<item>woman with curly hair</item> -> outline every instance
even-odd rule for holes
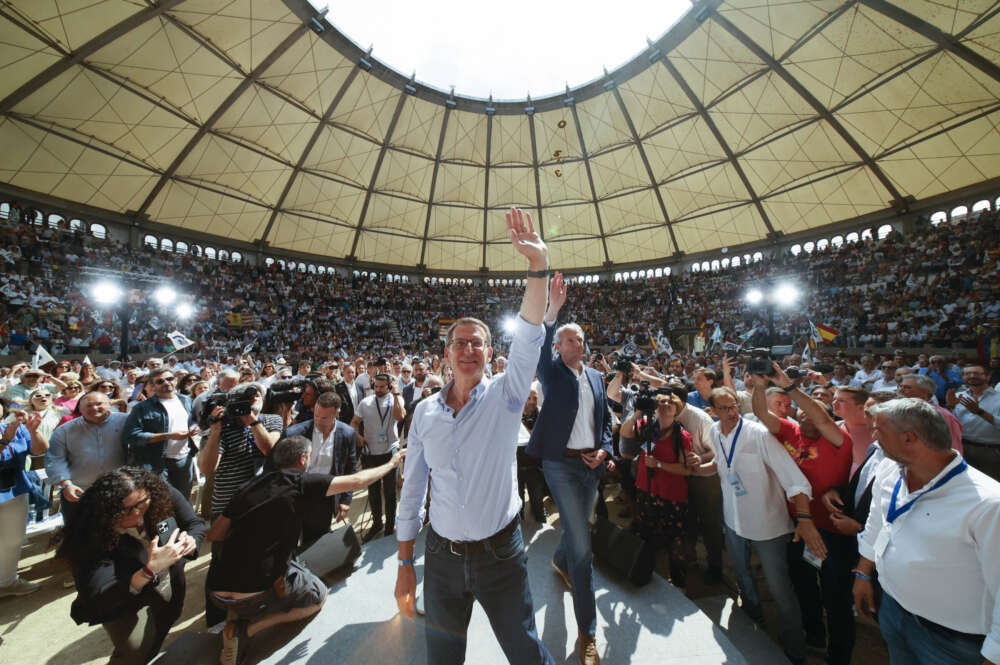
[[[185,498],[156,475],[137,467],[122,467],[103,474],[84,492],[75,516],[66,526],[64,541],[57,554],[72,567],[78,593],[71,607],[71,616],[77,623],[102,624],[114,646],[109,665],[143,665],[153,659],[171,627],[181,614],[185,593],[184,559],[194,560],[205,534],[205,523],[194,512]]]
[[[671,583],[682,590],[686,585],[686,566],[683,540],[686,524],[687,502],[687,476],[693,475],[693,468],[687,465],[687,453],[692,450],[692,436],[674,419],[683,406],[678,395],[656,395],[657,405],[655,413],[648,418],[642,413],[635,411],[623,422],[621,430],[621,447],[623,456],[627,458],[638,457],[638,471],[636,475],[637,502],[639,509],[638,518],[634,526],[647,542],[668,551]]]

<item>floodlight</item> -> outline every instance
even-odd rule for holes
[[[515,316],[507,316],[503,321],[502,326],[504,331],[509,334],[513,334],[515,332],[517,323]]]
[[[176,313],[179,318],[184,319],[188,319],[194,314],[195,310],[193,306],[188,303],[180,303],[176,309]]]
[[[773,301],[779,306],[786,307],[795,304],[799,297],[799,292],[797,288],[790,284],[780,284],[775,289],[773,293]]]
[[[176,300],[177,294],[173,289],[168,286],[161,286],[155,290],[153,294],[158,303],[165,306],[171,304]]]
[[[745,296],[746,301],[750,304],[755,305],[759,303],[763,300],[763,294],[760,290],[755,288],[747,292]]]
[[[100,281],[91,288],[92,297],[99,303],[106,304],[115,304],[123,297],[123,289],[116,283],[108,281]]]

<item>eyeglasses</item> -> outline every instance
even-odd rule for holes
[[[103,390],[109,389],[113,390],[114,386],[110,384],[103,384],[97,387],[100,389]]]
[[[44,400],[51,399],[51,395],[46,393],[44,394],[39,394],[32,396],[32,399],[40,399]]]
[[[714,409],[722,411],[734,411],[739,409],[739,405],[718,405],[713,407]]]
[[[156,385],[161,385],[168,382],[172,382],[176,381],[176,377],[172,376],[168,377],[162,377],[155,380],[154,383]]]
[[[473,339],[469,340],[456,338],[451,342],[451,346],[457,351],[462,351],[470,346],[475,350],[481,350],[485,345],[485,341],[481,339]]]
[[[79,386],[68,386],[64,389],[70,391],[79,391],[83,389]]]
[[[147,495],[146,497],[138,501],[134,504],[130,506],[124,506],[124,511],[126,514],[133,513],[139,513],[141,514],[151,501],[151,497]]]

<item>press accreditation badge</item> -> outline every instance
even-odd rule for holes
[[[388,443],[388,436],[387,432],[383,431],[379,433],[379,442],[383,444],[384,444]]]
[[[733,487],[734,495],[738,497],[748,494],[737,472],[731,469],[728,474],[728,482]]]

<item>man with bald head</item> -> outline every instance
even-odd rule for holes
[[[50,447],[45,457],[45,467],[47,475],[53,484],[57,484],[61,491],[61,511],[66,522],[70,520],[83,493],[99,475],[125,464],[125,456],[121,441],[127,415],[111,409],[108,396],[99,390],[92,390],[79,399],[78,407],[82,416],[57,427],[50,438]]]

